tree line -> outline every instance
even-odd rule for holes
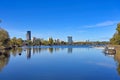
[[[21,38],[15,38],[17,37],[10,38],[9,33],[5,30],[1,28],[0,29],[0,49],[9,48],[20,47],[25,45],[28,46],[34,46],[47,45],[51,46],[52,45],[67,45],[67,42],[59,40],[59,39],[56,40],[51,37],[47,40],[42,39],[38,38],[36,38],[32,40],[24,40]],[[118,24],[116,30],[118,31],[114,34],[113,38],[110,39],[110,42],[112,44],[120,44],[120,24]],[[99,41],[93,42],[87,41],[85,42],[73,42],[73,45],[89,45],[87,44],[92,45],[97,45],[104,44],[108,44],[109,42],[103,42],[105,41],[101,42]]]
[[[67,45],[67,42],[59,40],[59,39],[56,40],[51,37],[47,40],[42,39],[38,38],[34,38],[33,40],[24,40],[21,38],[15,38],[17,37],[10,38],[9,33],[5,30],[1,28],[0,29],[0,49],[7,48],[11,48],[25,46],[23,45],[30,46],[34,46],[47,45],[51,46],[52,45]],[[89,45],[87,44],[92,45],[97,45],[104,44],[108,44],[108,42],[102,42],[98,41],[94,42],[87,41],[85,42],[73,42],[73,45]],[[113,41],[116,40],[116,37],[113,39],[111,39],[111,42],[115,42]],[[119,30],[120,31],[118,27],[117,30]],[[120,32],[118,33],[119,35],[120,33]],[[120,39],[119,37],[118,39]]]
[[[14,47],[18,47],[23,45],[23,41],[22,38],[18,38],[14,37],[11,39],[8,32],[5,30],[1,28],[0,29],[0,49],[8,49]]]
[[[12,47],[10,48],[15,47],[20,47],[25,45],[29,46],[33,46],[46,45],[65,45],[66,43],[66,42],[58,40],[54,40],[52,37],[47,40],[42,40],[44,39],[37,38],[33,40],[24,40],[21,38],[15,38],[17,37],[10,38],[9,33],[5,30],[1,28],[0,29],[0,49],[8,48]]]
[[[114,45],[120,45],[120,23],[118,23],[117,26],[116,31],[112,38],[110,39],[110,43]]]

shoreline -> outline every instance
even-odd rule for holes
[[[109,45],[107,46],[114,47],[116,51],[116,53],[119,53],[120,55],[120,45]]]

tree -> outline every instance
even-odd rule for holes
[[[35,45],[41,45],[42,43],[40,38],[36,38],[33,42],[32,44]]]
[[[32,41],[31,40],[27,40],[26,43],[26,45],[30,45],[28,46],[32,45]]]
[[[117,29],[117,31],[120,36],[120,23],[118,23],[117,26],[116,31]]]
[[[9,42],[10,40],[9,35],[7,31],[1,28],[0,29],[0,46],[3,48],[9,47]]]
[[[18,38],[16,42],[18,46],[22,46],[23,45],[23,41],[22,38]]]
[[[23,41],[22,38],[18,38],[18,39],[15,37],[13,37],[10,41],[11,46],[17,47],[18,46],[22,46],[23,45]]]
[[[113,44],[120,45],[120,23],[118,23],[117,26],[116,30],[118,31],[112,36],[114,37],[110,39],[110,43]]]
[[[53,37],[49,38],[49,45],[53,45],[53,38],[51,38]]]
[[[42,43],[42,45],[48,45],[50,43],[46,40],[43,40]]]
[[[13,37],[10,42],[11,46],[16,46],[17,44],[17,38],[15,37]]]

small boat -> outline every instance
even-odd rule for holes
[[[106,47],[104,52],[107,54],[113,55],[117,53],[116,52],[115,47],[108,47],[110,46]]]

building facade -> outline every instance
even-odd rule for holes
[[[26,38],[27,40],[31,40],[31,31],[27,31]]]
[[[73,43],[72,36],[68,36],[68,44],[71,45]]]

